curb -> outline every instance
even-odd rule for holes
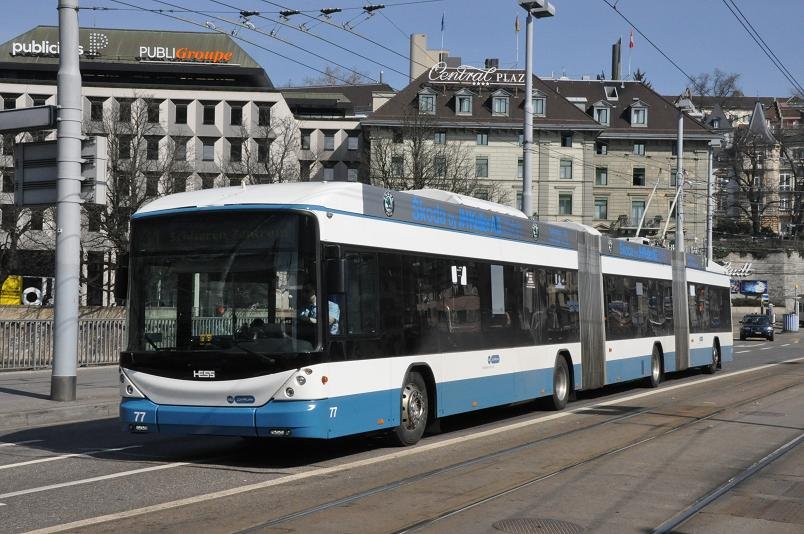
[[[119,399],[112,401],[100,401],[92,403],[77,403],[62,407],[39,410],[24,411],[13,413],[0,413],[0,431],[17,430],[22,430],[32,427],[64,423],[68,423],[118,417]]]

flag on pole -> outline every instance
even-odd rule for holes
[[[635,46],[635,40],[633,30],[631,30],[630,35],[629,44],[629,48],[634,48]]]
[[[519,18],[520,17],[516,16],[515,23],[515,32],[517,32],[517,34],[520,30],[520,23]]]

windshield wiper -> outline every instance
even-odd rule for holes
[[[148,343],[148,344],[152,346],[155,351],[159,352],[165,350],[164,348],[161,348],[157,346],[147,333],[143,335],[143,337]]]

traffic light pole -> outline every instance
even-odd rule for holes
[[[78,45],[79,32],[78,21],[78,0],[58,0],[60,53],[57,80],[57,104],[58,108],[57,149],[56,281],[54,311],[54,345],[51,387],[51,400],[71,401],[76,399],[76,378],[78,343],[78,328],[80,260],[80,220],[82,113],[81,86]]]

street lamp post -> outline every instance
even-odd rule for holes
[[[546,0],[520,0],[519,5],[527,11],[526,26],[525,89],[523,148],[523,179],[522,210],[529,219],[533,215],[532,202],[532,160],[533,126],[532,81],[533,17],[542,18],[555,16],[555,7]]]

